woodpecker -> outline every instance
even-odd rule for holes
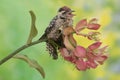
[[[49,40],[46,41],[47,49],[48,50],[50,55],[52,55],[53,59],[57,59],[58,57],[57,50],[58,46],[60,47],[60,46],[64,46],[62,36],[62,30],[67,27],[70,26],[74,25],[73,24],[73,20],[72,19],[74,15],[74,14],[71,13],[74,12],[74,11],[69,8],[70,7],[64,6],[62,7],[58,10],[58,11],[57,15],[50,21],[49,25],[46,29],[45,32],[40,39],[46,38]],[[59,45],[57,46],[55,44]]]

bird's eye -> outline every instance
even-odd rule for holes
[[[65,19],[65,17],[64,16],[60,16],[61,19]]]
[[[67,13],[70,15],[71,15],[71,13]]]
[[[66,12],[61,13],[64,14],[66,14]]]

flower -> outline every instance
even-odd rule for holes
[[[91,45],[87,48],[81,47],[83,46],[78,46],[72,51],[70,51],[66,48],[64,48],[60,49],[61,54],[64,59],[74,64],[75,64],[75,65],[78,70],[82,70],[83,71],[87,69],[94,68],[96,68],[99,64],[103,64],[104,61],[108,58],[107,55],[103,54],[106,52],[104,50],[108,47],[99,48],[100,46],[100,42],[96,42],[98,43],[95,43]],[[90,49],[91,48],[93,49]]]
[[[75,65],[76,63],[76,67],[78,70],[82,70],[85,71],[87,68],[87,64],[83,59],[80,59],[76,60],[76,61]]]
[[[98,30],[100,26],[101,25],[97,23],[97,19],[96,18],[92,18],[94,19],[91,19],[87,25],[87,28],[93,30]]]
[[[88,47],[87,51],[89,54],[88,55],[88,59],[93,58],[91,59],[95,59],[93,60],[99,63],[99,64],[103,64],[103,62],[107,59],[107,55],[103,54],[107,52],[105,51],[107,47],[108,46],[105,46],[101,48],[100,49],[100,45],[103,43],[100,42],[96,42],[94,43],[89,46]]]
[[[75,30],[76,32],[80,32],[82,30],[86,28],[87,24],[87,20],[85,19],[84,19],[80,21],[76,24]]]
[[[86,56],[86,49],[85,48],[81,46],[77,46],[74,51],[74,55],[80,58],[85,58]]]
[[[100,64],[103,64],[104,62],[108,57],[106,54],[106,50],[107,46],[105,46],[101,48],[100,47],[102,43],[101,41],[100,43],[100,41],[96,39],[95,41],[96,41],[95,43],[91,44],[86,48],[80,45],[77,45],[76,39],[75,41],[73,34],[75,33],[77,34],[81,34],[77,36],[82,36],[87,35],[84,37],[86,37],[91,40],[95,40],[93,39],[97,37],[94,36],[100,32],[93,32],[86,34],[80,33],[82,29],[83,30],[85,28],[92,30],[96,30],[101,26],[97,26],[100,25],[96,23],[96,18],[91,19],[87,24],[87,20],[85,19],[82,20],[78,22],[78,23],[75,28],[75,29],[72,27],[68,27],[63,30],[63,39],[65,47],[60,48],[59,50],[61,54],[61,55],[64,59],[65,60],[72,63],[73,64],[74,64],[77,69],[81,71],[84,71],[88,69],[95,68]],[[90,26],[93,25],[92,27]]]
[[[99,48],[102,43],[100,42],[96,42],[94,43],[89,46],[88,45],[88,49],[92,51],[97,49],[98,48]]]
[[[99,37],[100,33],[98,32],[90,32],[85,36],[90,40],[99,41],[100,40]]]
[[[64,37],[63,35],[64,42],[64,46],[65,45],[67,49],[71,50],[75,50],[74,49],[77,43],[76,42],[74,38],[73,37],[73,33],[75,32],[73,28],[72,27],[68,27],[64,29],[63,33]]]
[[[88,23],[87,20],[88,19],[84,19],[78,22],[75,27],[75,30],[77,33],[86,28],[92,30],[98,30],[100,28],[100,24],[97,23],[97,19],[95,18],[91,19]]]

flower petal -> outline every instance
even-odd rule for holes
[[[75,47],[77,46],[77,43],[72,34],[70,35],[69,36],[69,40],[71,44]]]
[[[85,48],[81,46],[77,46],[75,49],[74,53],[76,57],[85,58],[86,56],[86,49]]]
[[[79,21],[76,26],[75,29],[76,32],[78,32],[85,28],[86,25],[87,27],[87,19],[82,19],[84,20]]]
[[[75,32],[73,28],[74,27],[68,27],[63,30],[63,33],[66,37],[66,35],[70,35],[71,33]]]
[[[87,59],[90,61],[94,61],[94,59],[95,55],[91,52],[89,52],[85,55],[87,55]]]
[[[98,32],[89,32],[87,36],[88,39],[90,40],[99,41],[101,39],[99,38],[100,36],[99,37],[100,33]]]
[[[65,57],[69,57],[70,56],[70,52],[65,48],[60,48],[62,49],[59,49],[61,53],[61,56]]]
[[[93,61],[87,61],[87,67],[94,68],[95,68],[99,65]]]
[[[75,63],[76,62],[76,58],[72,57],[74,56],[70,56],[68,57],[64,57],[64,59],[72,63]]]
[[[96,68],[97,67],[97,63],[95,63],[95,57],[96,57],[92,52],[88,52],[87,55],[87,62],[86,60],[87,64],[87,67],[90,68]]]
[[[65,36],[64,39],[64,43],[67,49],[70,50],[74,50],[74,47],[69,40],[68,36]]]
[[[95,18],[94,18],[90,20],[89,23],[89,24],[96,23],[97,23],[98,20]]]
[[[107,48],[109,47],[107,46],[105,46],[101,48],[100,47],[99,52],[104,53],[105,53]]]
[[[81,59],[78,59],[76,62],[76,68],[79,70],[85,71],[87,68],[86,62]]]
[[[99,64],[103,64],[103,63],[108,57],[105,55],[101,55],[103,56],[96,57],[95,59]]]
[[[87,47],[89,48],[87,49],[94,50],[96,49],[99,48],[102,43],[100,42],[96,42],[94,43]]]
[[[94,24],[88,24],[87,28],[93,30],[98,30],[100,28],[100,24],[96,24],[92,23]]]
[[[75,63],[76,59],[74,55],[73,57],[73,52],[71,50],[71,52],[66,49],[66,48],[62,48],[60,49],[61,55],[65,60],[66,60],[72,63]]]

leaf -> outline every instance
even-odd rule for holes
[[[29,36],[27,42],[27,44],[29,44],[33,41],[32,40],[38,33],[37,29],[35,25],[36,17],[33,11],[29,11],[31,16],[31,28]]]
[[[45,73],[43,69],[37,62],[38,61],[32,60],[28,57],[26,55],[18,54],[16,55],[12,58],[20,59],[24,61],[30,65],[30,66],[34,68],[40,73],[43,78],[45,78]]]

